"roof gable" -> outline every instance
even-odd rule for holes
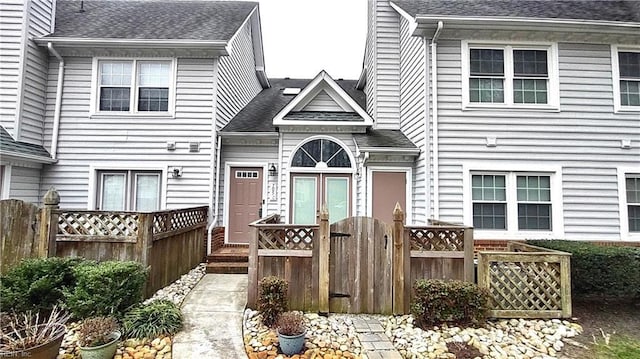
[[[273,118],[273,126],[300,125],[321,125],[329,121],[336,126],[346,125],[373,126],[373,120],[364,109],[339,86],[327,72],[322,71]],[[334,104],[326,103],[326,98],[324,94],[332,100]],[[320,101],[324,104],[319,108],[317,106]],[[333,111],[327,109],[333,106]]]

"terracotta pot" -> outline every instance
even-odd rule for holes
[[[45,359],[55,359],[58,355],[66,331],[66,327],[62,324],[52,324],[55,328],[55,334],[51,341],[34,347],[19,351],[0,353],[0,357],[13,358]],[[47,325],[40,325],[38,327],[43,327]]]

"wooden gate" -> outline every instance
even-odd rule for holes
[[[339,313],[375,313],[392,314],[392,255],[393,241],[392,237],[393,227],[377,219],[365,217],[350,217],[330,225],[329,286],[329,311]]]

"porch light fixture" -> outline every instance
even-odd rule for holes
[[[269,168],[268,170],[269,176],[273,176],[271,177],[277,176],[277,174],[278,172],[276,167],[275,164],[271,163]]]

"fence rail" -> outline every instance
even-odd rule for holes
[[[482,251],[478,252],[478,285],[488,290],[492,297],[490,316],[498,318],[526,317],[545,318],[567,318],[571,316],[571,291],[570,258],[571,254],[516,242],[508,242],[508,252],[492,252]]]

